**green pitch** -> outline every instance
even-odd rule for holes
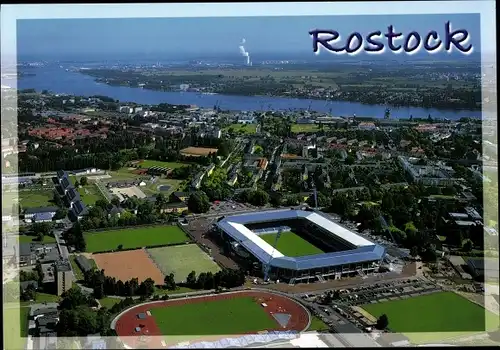
[[[208,272],[217,273],[220,269],[218,265],[196,244],[185,245],[166,247],[152,248],[147,250],[150,256],[155,262],[162,272],[166,275],[173,273],[177,283],[185,281],[189,273],[195,271],[197,275],[203,272]]]
[[[174,305],[161,308],[152,308],[150,311],[163,335],[173,336],[184,335],[227,335],[261,331],[267,329],[275,329],[279,326],[277,322],[273,320],[253,298],[249,297],[235,297],[235,298],[223,300],[216,300],[208,302],[197,302],[181,305]]]
[[[383,314],[387,315],[389,322],[389,328],[394,332],[406,334],[413,343],[421,343],[446,339],[483,331],[492,327],[498,326],[498,317],[476,304],[452,292],[438,292],[431,294],[405,299],[365,305],[361,307],[374,316],[379,317]]]
[[[323,251],[304,239],[292,232],[283,232],[277,242],[276,249],[284,255],[286,256],[293,257],[321,254],[324,253]],[[258,236],[271,245],[274,246],[276,238],[276,232],[271,234],[266,234],[260,235]]]
[[[133,228],[127,229],[88,233],[83,234],[87,245],[87,252],[93,252],[113,250],[117,250],[118,246],[122,245],[124,249],[135,248],[139,248],[147,246],[178,243],[190,241],[189,238],[178,226],[157,226]]]

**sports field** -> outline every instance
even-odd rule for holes
[[[293,330],[299,332],[303,331],[308,327],[310,316],[307,310],[294,300],[270,292],[256,291],[242,291],[208,296],[201,296],[184,299],[173,299],[162,302],[145,303],[131,308],[120,315],[116,320],[115,331],[128,348],[137,348],[143,335],[150,335],[149,348],[158,348],[175,345],[180,342],[189,341],[193,343],[204,341],[213,341],[230,336],[274,330]],[[273,315],[279,314],[288,318],[279,322]],[[139,318],[139,313],[145,313],[144,317]],[[161,338],[153,336],[164,335]],[[163,338],[165,344],[160,343]]]
[[[210,272],[215,273],[220,270],[219,266],[200,248],[195,244],[188,244],[177,246],[165,247],[146,249],[150,256],[162,272],[166,275],[173,273],[175,277],[175,281],[178,283],[186,280],[188,274],[194,271],[198,274],[204,272]]]
[[[184,335],[188,334],[199,335],[236,334],[241,334],[250,331],[260,329],[268,329],[276,328],[277,324],[251,297],[243,297],[224,300],[216,300],[209,302],[195,303],[180,305],[174,305],[169,307],[152,309],[151,313],[163,334],[168,335]],[[198,321],[203,319],[203,323]]]
[[[403,333],[409,337],[411,341],[417,344],[426,342],[443,340],[463,335],[485,331],[485,318],[489,328],[498,324],[498,316],[486,311],[480,306],[452,292],[439,292],[431,294],[405,299],[365,305],[361,307],[375,317],[379,317],[383,314],[387,315],[389,322],[389,327],[393,332]]]
[[[324,253],[323,251],[304,239],[292,232],[283,232],[278,240],[276,247],[277,250],[286,256],[295,257],[303,256],[320,254]],[[276,238],[277,233],[267,234],[260,235],[258,236],[271,245],[274,245]]]
[[[144,249],[136,249],[138,250],[133,250],[118,252],[98,254],[93,255],[93,258],[98,268],[105,270],[106,276],[113,277],[124,282],[128,281],[133,278],[137,278],[141,282],[149,278],[153,279],[156,285],[162,285],[164,282],[164,276],[145,251]]]
[[[84,233],[84,237],[87,245],[87,252],[97,252],[102,251],[117,250],[119,245],[122,245],[122,249],[137,248],[154,245],[171,244],[185,242],[190,240],[182,230],[176,226],[169,225],[167,226],[158,226],[144,227],[88,233]]]

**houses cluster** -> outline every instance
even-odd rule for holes
[[[443,186],[450,187],[457,183],[458,179],[454,177],[454,172],[452,168],[439,163],[422,165],[418,164],[419,160],[418,158],[413,158],[405,157],[400,155],[398,158],[399,163],[412,180],[413,182],[429,186]]]
[[[89,212],[87,208],[81,199],[78,191],[72,183],[69,177],[67,172],[63,170],[59,170],[56,175],[57,175],[54,181],[56,185],[55,187],[55,191],[62,200],[69,210],[68,216],[72,221],[76,221],[80,219]]]
[[[70,143],[81,138],[94,137],[106,138],[108,130],[107,128],[102,128],[96,131],[92,131],[84,127],[68,127],[46,126],[48,127],[33,128],[28,130],[28,134],[32,137],[48,140],[55,141],[62,141]]]

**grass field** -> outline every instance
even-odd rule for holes
[[[89,184],[89,185],[82,187],[79,188],[78,191],[82,200],[85,204],[90,206],[94,205],[96,201],[100,199],[104,199],[104,198],[99,190],[95,184]]]
[[[498,316],[486,311],[480,306],[452,292],[441,292],[402,300],[391,301],[374,304],[365,305],[361,307],[374,316],[379,317],[383,314],[387,315],[389,322],[389,327],[393,332],[403,333],[409,337],[412,342],[417,344],[426,342],[444,340],[449,338],[481,332],[485,330],[485,318],[488,330],[495,329],[498,324]]]
[[[203,251],[195,244],[190,244],[181,246],[165,247],[148,249],[148,252],[162,272],[166,275],[174,272],[176,282],[186,281],[185,280],[190,272],[194,271],[198,274],[202,272],[210,272],[215,273],[220,270],[219,266]]]
[[[122,299],[110,297],[104,297],[106,298],[99,299],[99,302],[102,307],[107,307],[105,308],[110,309],[116,304],[123,300]]]
[[[292,232],[283,232],[278,240],[276,248],[277,250],[286,256],[294,257],[312,255],[325,253],[323,251],[304,239]],[[260,239],[261,238],[269,244],[274,245],[277,233],[259,235]]]
[[[104,231],[93,233],[85,233],[84,236],[87,246],[87,252],[93,252],[113,250],[117,250],[118,246],[122,245],[123,249],[136,248],[155,245],[179,243],[189,241],[187,236],[178,226],[157,226],[133,228],[128,229]]]
[[[137,163],[143,168],[149,168],[154,166],[168,168],[172,169],[176,168],[180,168],[189,165],[187,164],[176,162],[167,162],[152,160],[144,160],[144,161]]]
[[[170,186],[170,190],[161,192],[167,196],[173,192],[177,190],[182,182],[181,180],[158,178],[154,184],[149,181],[151,177],[148,175],[142,175],[134,174],[127,166],[116,171],[110,171],[111,178],[101,180],[103,184],[116,181],[128,180],[130,181],[140,179],[145,181],[147,185],[145,187],[141,187],[141,191],[143,191],[146,195],[151,196],[155,195],[160,192],[157,188],[162,185],[166,185]],[[164,163],[167,164],[182,164],[180,163]],[[183,164],[184,166],[187,164]]]
[[[37,243],[41,243],[38,241],[36,240],[36,236],[20,235],[18,240],[19,240],[20,243],[30,243],[32,242]],[[40,242],[46,244],[55,243],[56,243],[56,239],[54,237],[50,236],[44,236],[44,238],[42,242]]]
[[[241,334],[264,329],[276,328],[277,323],[272,319],[268,315],[259,304],[249,297],[245,298],[242,297],[224,300],[217,300],[209,302],[192,303],[183,305],[175,305],[163,308],[152,308],[151,313],[163,335],[216,335]]]
[[[18,198],[22,208],[24,209],[29,208],[45,207],[50,206],[55,206],[55,203],[53,201],[53,191],[49,190],[23,190],[18,192]],[[13,199],[9,192],[3,195],[8,198],[4,198],[8,203],[12,203]],[[8,200],[10,196],[10,201]]]
[[[311,323],[307,331],[325,331],[329,330],[330,327],[326,324],[319,318],[316,316],[312,316],[311,319]]]
[[[241,124],[235,123],[237,124],[232,124],[225,128],[223,129],[226,131],[230,130],[228,129],[232,129],[235,133],[252,134],[256,133],[257,125],[258,124]]]
[[[315,124],[292,124],[292,125],[291,129],[292,133],[309,132],[314,132],[319,130],[319,126]]]

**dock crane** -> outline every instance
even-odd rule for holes
[[[284,229],[280,228],[277,233],[274,243],[272,247],[273,248],[270,256],[269,260],[265,266],[264,273],[264,281],[267,282],[269,277],[269,273],[271,265],[271,261],[272,261],[275,250],[276,250],[277,242],[283,231],[283,230]]]

